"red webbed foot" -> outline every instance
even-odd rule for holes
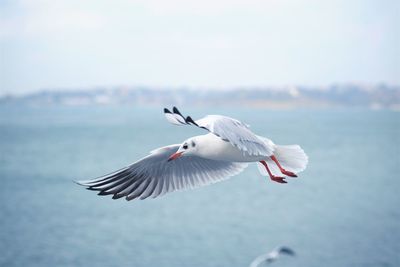
[[[271,180],[276,182],[279,183],[283,183],[281,184],[287,183],[287,182],[284,177],[273,176],[272,175]]]
[[[281,172],[286,175],[290,177],[294,177],[292,178],[298,177],[295,173],[282,169],[282,171]]]

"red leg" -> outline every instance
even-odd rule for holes
[[[281,183],[287,183],[284,179],[284,177],[281,177],[273,175],[269,168],[267,164],[263,159],[262,161],[259,162],[262,163],[266,169],[270,177],[270,179],[276,182]]]
[[[297,177],[297,175],[295,173],[288,171],[283,168],[282,167],[279,162],[273,154],[272,156],[269,157],[276,163],[276,164],[279,168],[282,173],[283,174],[284,174],[291,177]]]

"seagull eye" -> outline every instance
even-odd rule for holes
[[[187,143],[186,145],[185,143],[183,146],[183,149],[187,149],[188,147]]]

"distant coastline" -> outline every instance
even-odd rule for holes
[[[331,108],[340,107],[378,109],[387,109],[400,111],[400,86],[392,86],[381,84],[370,86],[351,84],[343,84],[324,87],[289,86],[283,87],[246,87],[227,90],[197,89],[171,88],[130,87],[97,88],[74,90],[46,90],[21,96],[8,95],[0,97],[0,105],[19,105],[38,106],[51,105],[74,106],[105,105],[161,105],[182,104],[196,106],[232,106],[237,105],[276,109],[311,108]]]

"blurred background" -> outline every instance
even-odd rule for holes
[[[297,253],[295,258],[283,258],[272,264],[279,266],[400,266],[400,235],[399,187],[400,159],[400,59],[399,1],[374,1],[364,0],[336,1],[296,0],[204,1],[158,0],[78,1],[21,0],[0,2],[0,186],[0,266],[248,266],[253,259],[279,245],[289,246]],[[99,196],[76,185],[71,180],[91,179],[127,165],[158,147],[180,142],[189,137],[203,133],[200,129],[173,126],[164,119],[162,109],[174,105],[195,119],[210,114],[221,114],[236,118],[250,125],[253,132],[270,138],[279,144],[300,144],[309,156],[308,169],[284,185],[271,182],[259,174],[255,165],[229,180],[207,187],[167,195],[159,199],[127,202]]]

